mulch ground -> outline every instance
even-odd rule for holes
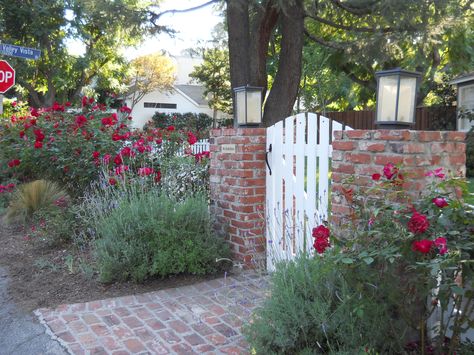
[[[141,294],[147,292],[192,284],[212,277],[202,277],[181,275],[163,279],[154,279],[148,280],[142,284],[137,284],[132,282],[105,284],[99,282],[96,274],[86,273],[80,271],[79,257],[83,260],[90,260],[90,254],[73,254],[71,246],[65,245],[53,248],[42,246],[24,238],[24,232],[19,228],[9,227],[0,221],[0,265],[7,268],[10,280],[8,293],[19,307],[28,312],[40,308],[51,308],[61,304],[85,302],[113,297]],[[69,254],[74,256],[72,264],[67,262],[71,260]]]

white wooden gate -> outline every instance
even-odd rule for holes
[[[267,270],[273,270],[277,261],[293,259],[298,253],[304,250],[310,251],[312,247],[312,228],[328,220],[330,177],[330,158],[332,154],[331,144],[334,130],[342,130],[343,126],[339,123],[322,116],[311,113],[303,113],[295,116],[288,117],[267,129],[267,152],[266,202]]]

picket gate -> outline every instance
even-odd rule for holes
[[[266,214],[267,268],[270,271],[274,270],[276,262],[283,260],[290,260],[304,250],[311,252],[313,242],[311,234],[312,228],[328,220],[329,213],[330,165],[332,150],[331,144],[334,130],[350,129],[337,122],[312,113],[302,113],[295,116],[291,116],[267,128]]]

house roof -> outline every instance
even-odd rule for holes
[[[472,73],[467,73],[459,76],[455,78],[451,81],[450,82],[451,85],[454,85],[470,81],[474,81],[474,72],[470,72]]]
[[[194,101],[199,105],[208,105],[208,101],[204,96],[205,87],[198,85],[174,85],[174,87],[183,93]]]

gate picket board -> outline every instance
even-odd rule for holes
[[[332,151],[330,144],[333,130],[342,130],[343,126],[339,123],[322,116],[311,113],[294,115],[267,128],[267,150],[272,150],[268,154],[268,163],[266,179],[266,228],[267,250],[267,270],[274,270],[276,262],[282,260],[291,260],[300,252],[304,250],[311,252],[313,243],[311,235],[312,228],[328,219],[329,191],[329,162]]]

